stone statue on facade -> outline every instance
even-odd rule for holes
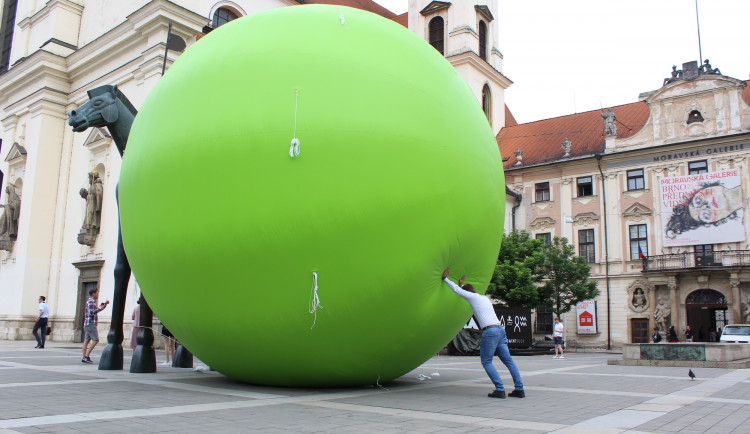
[[[701,67],[703,75],[704,74],[721,74],[718,68],[712,68],[711,64],[710,64],[708,59],[705,59],[704,63]]]
[[[636,288],[633,295],[632,301],[633,307],[637,308],[641,308],[646,306],[646,298],[643,289],[639,288]]]
[[[604,123],[605,133],[609,136],[613,136],[617,134],[616,118],[615,114],[610,107],[607,112],[602,112],[601,115],[603,119]]]
[[[662,297],[658,297],[658,302],[654,310],[654,318],[659,328],[659,332],[666,332],[667,328],[666,325],[667,319],[671,314],[671,309],[666,303]]]
[[[19,196],[16,194],[15,189],[12,185],[8,185],[5,190],[7,194],[5,205],[0,205],[3,209],[2,215],[0,215],[0,250],[4,250],[11,251],[13,243],[17,238],[18,224],[21,202]]]
[[[671,77],[667,78],[664,79],[664,81],[663,85],[676,81],[682,78],[682,70],[677,70],[676,65],[673,65],[671,75]]]
[[[567,137],[562,143],[561,145],[564,152],[563,158],[564,157],[569,157],[572,144],[572,143]]]
[[[79,193],[86,201],[86,210],[83,224],[81,230],[78,235],[78,243],[92,247],[100,230],[103,193],[103,187],[101,179],[95,169],[88,174],[89,180],[89,189],[82,188]]]

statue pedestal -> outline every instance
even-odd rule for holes
[[[84,245],[93,246],[96,240],[97,234],[92,231],[88,230],[86,231],[82,230],[78,235],[78,243]]]
[[[13,243],[14,242],[9,239],[5,238],[1,238],[3,239],[0,239],[0,250],[12,251]]]

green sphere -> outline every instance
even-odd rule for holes
[[[151,92],[134,121],[123,162],[119,189],[122,236],[130,264],[148,302],[170,330],[194,355],[221,373],[250,383],[289,386],[344,386],[382,383],[403,375],[423,363],[448,343],[470,316],[470,307],[441,281],[441,272],[450,265],[454,279],[465,273],[477,288],[486,288],[494,268],[502,235],[505,193],[501,159],[494,136],[474,95],[452,66],[430,45],[399,24],[357,9],[315,5],[280,8],[231,21],[195,43],[176,62]],[[314,272],[317,276],[319,307],[311,310]],[[300,142],[300,155],[290,158],[290,143],[295,136]]]

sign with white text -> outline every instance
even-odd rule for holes
[[[587,301],[583,301],[576,304],[576,314],[577,334],[597,334],[596,306],[596,302],[592,300]]]
[[[739,169],[728,169],[714,172],[692,175],[659,178],[660,200],[664,246],[674,246],[712,244],[741,241],[745,240],[743,197]]]

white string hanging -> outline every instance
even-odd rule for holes
[[[318,277],[317,273],[313,272],[313,284],[310,297],[309,304],[309,313],[314,314],[314,321],[311,327],[312,330],[316,322],[317,318],[317,312],[316,312],[318,308],[323,309],[323,307],[320,303],[318,292],[318,282],[317,284]]]
[[[296,89],[295,109],[294,122],[294,127],[293,138],[291,142],[289,153],[290,158],[294,158],[298,156],[300,152],[300,142],[296,136],[297,119],[298,105],[299,93],[299,89]]]
[[[342,26],[346,24],[345,22],[344,13],[343,15],[343,10],[344,9],[340,8],[340,14],[339,18]]]

